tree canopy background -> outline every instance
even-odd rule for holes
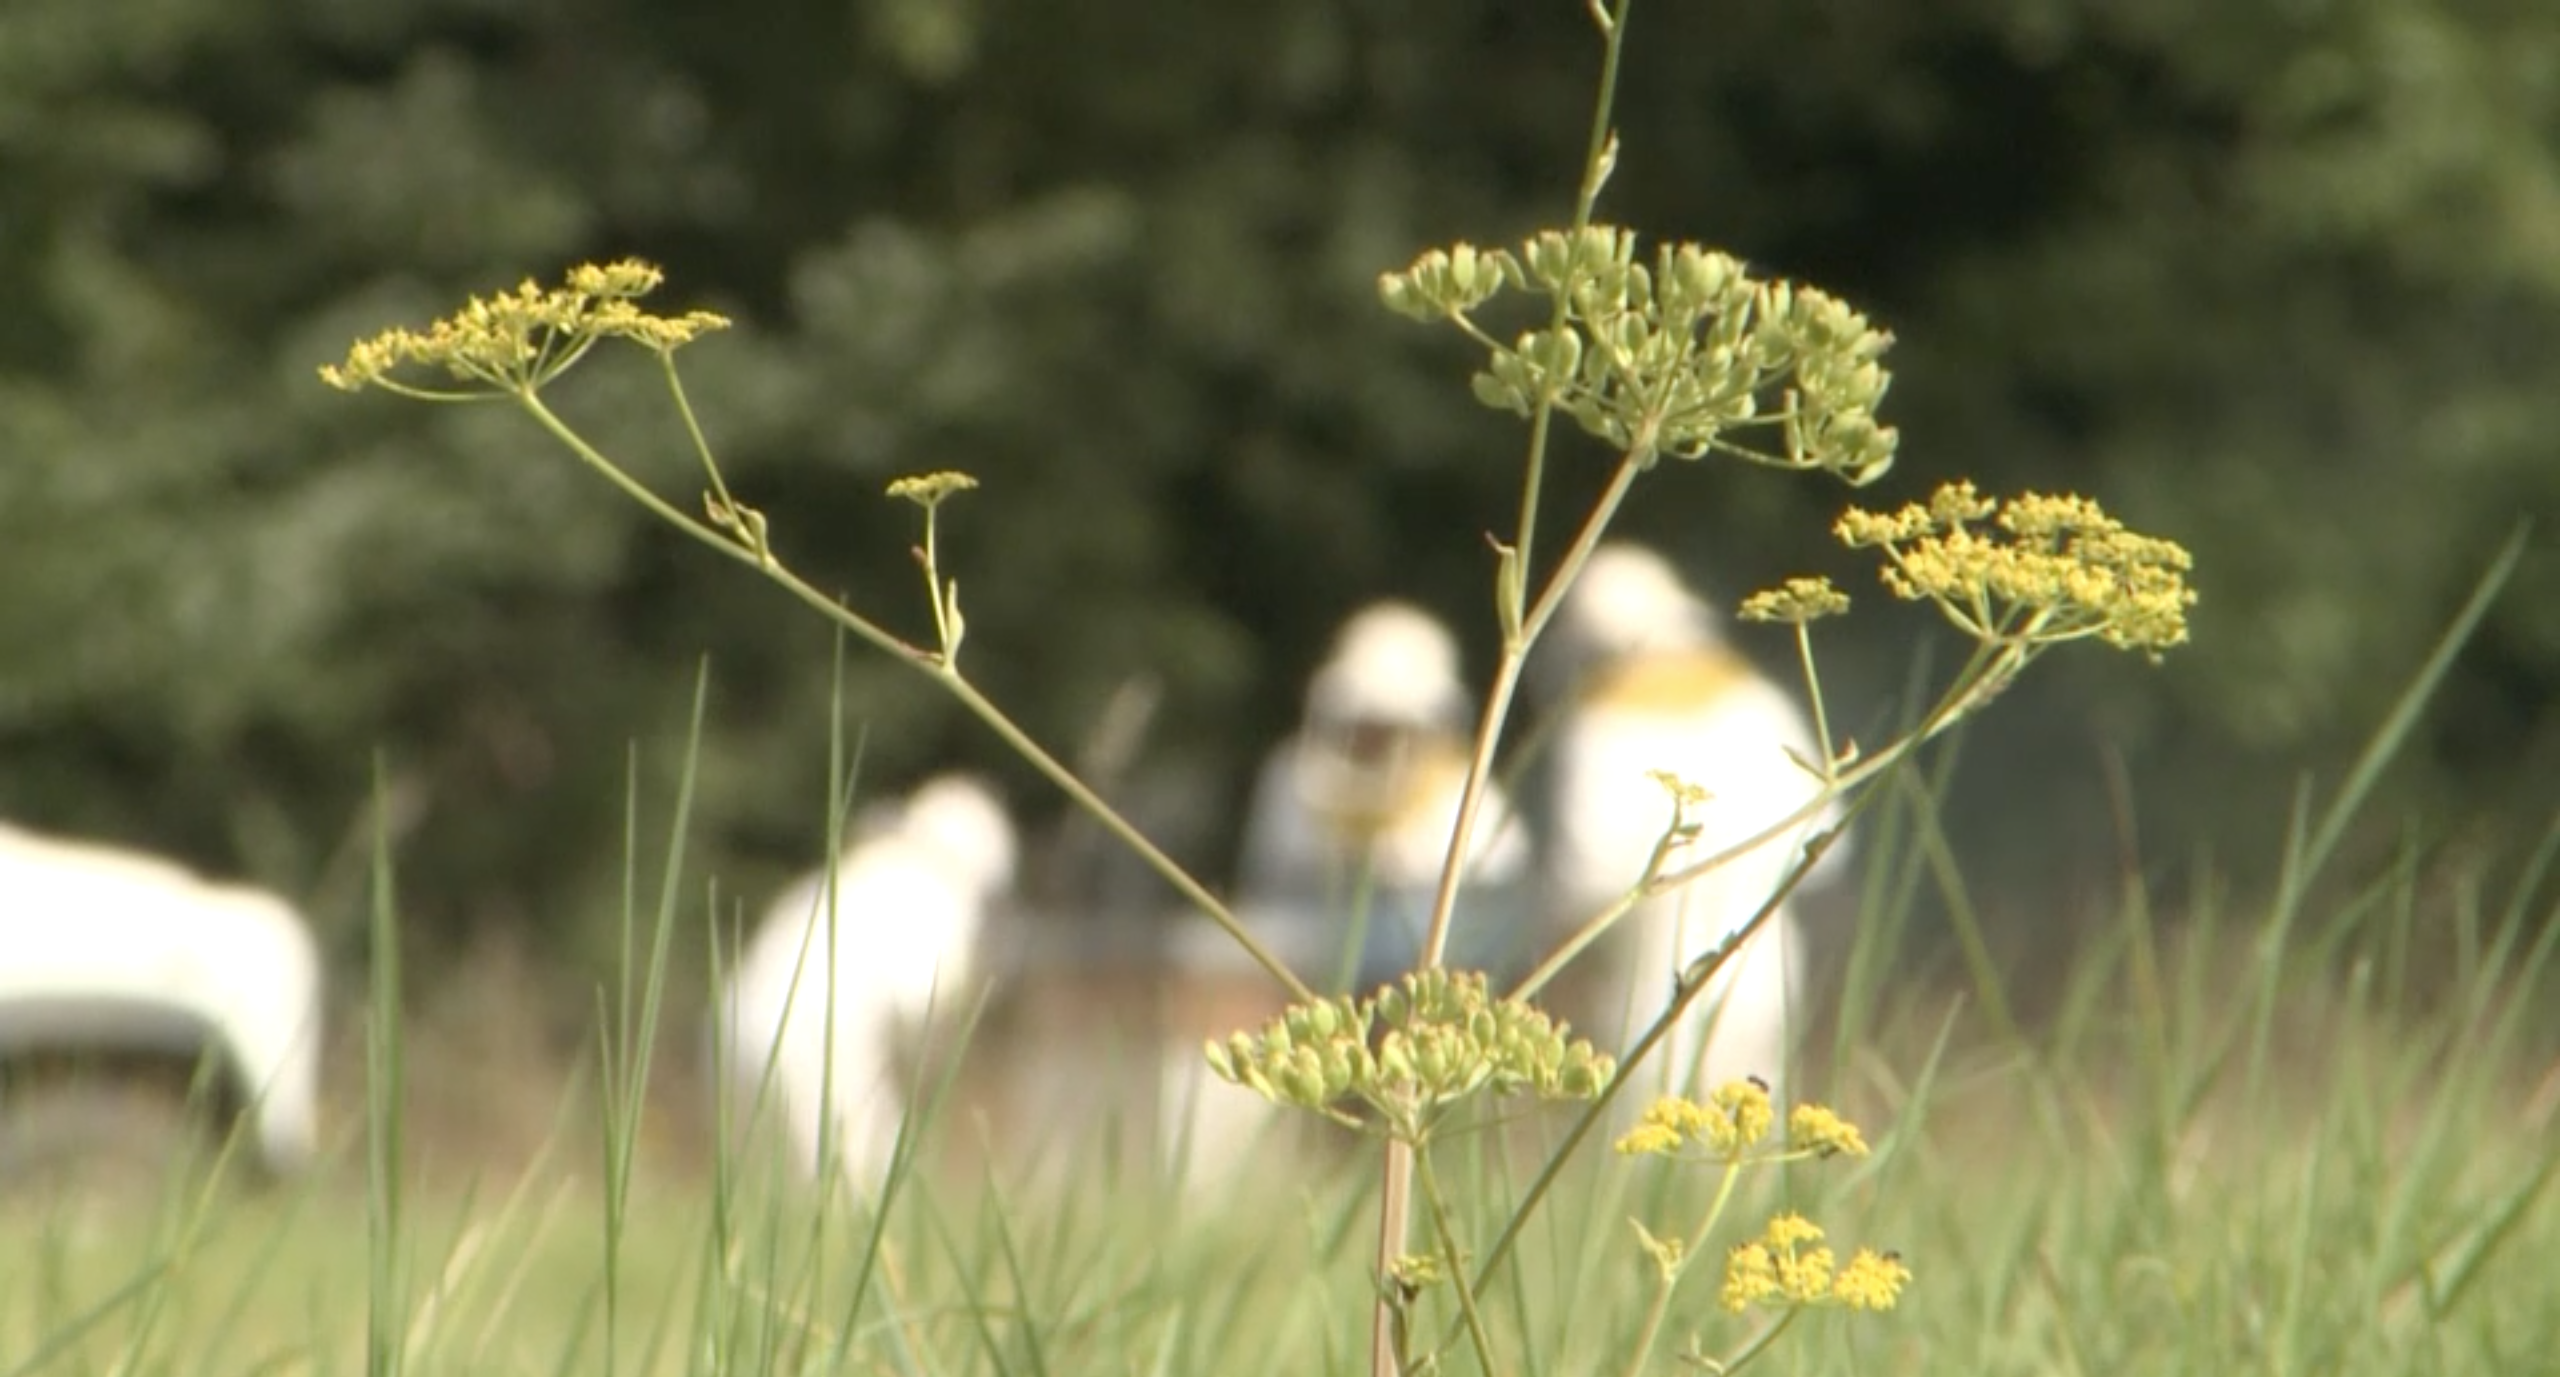
[[[1598,54],[1576,1],[1218,6],[1143,0],[891,0],[753,8],[600,0],[15,0],[0,19],[0,816],[152,846],[292,892],[352,951],[372,758],[396,781],[405,910],[425,933],[521,932],[554,955],[591,955],[616,912],[632,744],[646,806],[665,804],[698,662],[711,665],[699,859],[750,904],[821,845],[831,633],[757,580],[655,527],[511,413],[339,396],[312,375],[355,337],[578,262],[638,254],[670,268],[663,304],[723,309],[743,327],[687,352],[689,386],[743,498],[767,510],[788,558],[913,632],[927,624],[892,475],[962,467],[986,485],[947,511],[947,559],[968,589],[974,673],[1041,738],[1071,749],[1136,675],[1157,675],[1163,704],[1123,796],[1214,875],[1252,762],[1294,719],[1305,672],[1346,610],[1392,592],[1438,607],[1490,664],[1489,555],[1517,494],[1519,430],[1468,400],[1464,349],[1379,309],[1374,278],[1432,244],[1506,241],[1566,217]],[[2196,644],[2157,668],[2095,651],[2049,661],[1967,740],[1952,811],[1977,886],[1996,908],[2031,915],[2114,886],[2125,821],[2145,862],[2174,869],[2204,851],[2245,879],[2274,857],[2300,770],[2334,778],[2520,517],[2542,517],[2524,566],[2436,704],[2374,837],[2529,839],[2560,802],[2560,568],[2548,527],[2560,506],[2560,12],[2539,0],[2015,0],[1654,3],[1636,9],[1605,216],[1656,237],[1700,239],[1842,294],[1895,331],[1900,467],[1858,501],[1892,506],[1946,479],[2082,492],[2197,554]],[[1626,523],[1735,595],[1795,572],[1828,572],[1863,605],[1826,644],[1847,722],[1880,733],[1933,623],[1889,602],[1824,530],[1850,493],[1831,482],[1710,463],[1650,480]],[[951,761],[995,769],[1037,820],[1060,804],[913,675],[857,653],[845,681],[867,778],[894,783]],[[680,500],[696,486],[673,414],[641,370],[590,367],[560,400]],[[1576,440],[1556,495],[1589,491],[1602,461]],[[2125,767],[2136,813],[2112,815],[2108,760]]]

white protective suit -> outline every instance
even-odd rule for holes
[[[1757,672],[1723,637],[1717,616],[1658,554],[1619,542],[1595,550],[1549,635],[1578,687],[1553,743],[1549,875],[1559,922],[1578,926],[1624,894],[1640,877],[1672,814],[1672,795],[1648,772],[1665,770],[1709,794],[1689,815],[1699,834],[1668,858],[1666,873],[1722,852],[1780,821],[1821,793],[1815,735],[1794,698]],[[1836,819],[1828,805],[1800,824],[1678,890],[1657,896],[1622,918],[1613,934],[1627,983],[1612,987],[1603,1026],[1625,1050],[1672,998],[1678,971],[1737,931],[1773,894],[1811,836]],[[1639,1077],[1637,1105],[1661,1087],[1704,1088],[1749,1075],[1780,1085],[1791,1050],[1801,942],[1790,897],[1724,967],[1675,1032],[1659,1079]],[[1835,845],[1824,869],[1846,849]]]
[[[931,779],[900,805],[868,815],[833,870],[805,876],[772,904],[727,981],[720,1008],[728,1020],[721,1034],[731,1108],[753,1104],[767,1078],[800,1173],[817,1179],[830,1134],[834,1159],[851,1184],[874,1189],[889,1169],[907,1099],[898,1069],[901,1040],[933,1009],[963,1008],[974,995],[975,948],[989,909],[1012,885],[1019,851],[1015,828],[991,789],[973,777],[945,775]],[[827,916],[831,877],[834,900],[832,934]]]

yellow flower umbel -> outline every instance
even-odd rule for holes
[[[2172,541],[2133,533],[2086,497],[2025,494],[2002,502],[1980,497],[1969,481],[1942,485],[1925,506],[1914,502],[1891,514],[1850,509],[1835,526],[1835,534],[1850,547],[1881,547],[1889,559],[1882,581],[1901,599],[1933,601],[1955,625],[1987,643],[2025,649],[2092,637],[2154,656],[2187,640],[2186,610],[2197,601],[2184,576],[2193,563],[2187,550]]]
[[[1791,1152],[1823,1157],[1838,1155],[1861,1157],[1868,1155],[1869,1149],[1857,1127],[1827,1107],[1811,1103],[1804,1103],[1793,1106],[1788,1117],[1788,1144]]]
[[[1732,1202],[1740,1176],[1750,1168],[1800,1160],[1867,1155],[1869,1148],[1856,1126],[1821,1104],[1798,1104],[1785,1115],[1783,1135],[1766,1084],[1740,1079],[1719,1086],[1703,1101],[1664,1096],[1647,1109],[1639,1124],[1616,1142],[1617,1152],[1705,1162],[1719,1167],[1721,1179],[1712,1202],[1688,1236],[1658,1237],[1640,1221],[1631,1221],[1656,1275],[1656,1291],[1637,1345],[1640,1356],[1651,1348],[1671,1313],[1682,1270],[1702,1250]],[[1895,1255],[1860,1249],[1842,1266],[1814,1222],[1790,1210],[1771,1218],[1758,1236],[1727,1249],[1719,1297],[1724,1309],[1738,1313],[1758,1307],[1785,1312],[1748,1342],[1730,1362],[1707,1360],[1717,1371],[1741,1365],[1807,1308],[1890,1309],[1910,1276]]]
[[[420,331],[398,326],[353,343],[344,361],[318,369],[325,384],[348,392],[376,387],[411,399],[456,402],[510,400],[522,408],[580,459],[663,519],[710,543],[733,546],[770,574],[783,572],[769,544],[765,516],[732,497],[678,377],[673,353],[705,333],[728,328],[728,319],[706,310],[665,317],[644,311],[635,302],[660,286],[664,274],[652,264],[630,259],[603,265],[583,264],[569,270],[561,287],[544,289],[528,279],[511,291],[469,299],[461,309]],[[552,411],[538,394],[583,359],[598,342],[624,339],[654,354],[709,484],[703,498],[707,528],[665,502]],[[434,386],[401,376],[405,369],[444,374],[458,386]],[[856,632],[885,645],[887,636],[853,618]]]
[[[1720,1300],[1725,1309],[1738,1313],[1758,1304],[1778,1308],[1836,1307],[1877,1312],[1893,1308],[1911,1275],[1895,1255],[1860,1248],[1845,1266],[1837,1264],[1833,1250],[1821,1243],[1825,1231],[1799,1214],[1783,1211],[1769,1221],[1760,1237],[1734,1246],[1728,1253]]]
[[[1897,1254],[1860,1248],[1832,1279],[1831,1300],[1847,1309],[1878,1311],[1894,1308],[1901,1292],[1910,1282],[1912,1276]]]
[[[942,664],[952,667],[966,631],[966,621],[960,609],[956,579],[945,579],[940,573],[937,514],[940,504],[951,496],[978,488],[976,478],[958,471],[937,471],[895,479],[887,487],[888,495],[913,502],[924,511],[924,543],[916,552],[924,573],[932,603]]]
[[[1784,1142],[1762,1148],[1777,1123],[1767,1086],[1752,1078],[1722,1084],[1702,1103],[1682,1097],[1662,1097],[1646,1110],[1638,1124],[1614,1144],[1619,1154],[1685,1158],[1725,1164],[1790,1161],[1838,1155],[1863,1156],[1870,1151],[1858,1129],[1831,1109],[1817,1104],[1799,1104],[1789,1111]]]
[[[1794,577],[1779,587],[1754,593],[1744,600],[1737,611],[1740,620],[1802,624],[1828,616],[1845,613],[1851,604],[1848,596],[1835,588],[1826,577]]]
[[[657,267],[633,259],[605,265],[584,264],[570,270],[562,287],[543,289],[528,279],[511,291],[470,299],[462,309],[420,331],[398,326],[353,344],[345,361],[319,369],[325,383],[349,392],[372,386],[427,401],[532,394],[567,371],[599,340],[621,337],[663,355],[708,332],[729,327],[729,320],[708,311],[693,311],[673,317],[648,314],[634,303],[660,285],[662,274]],[[454,388],[423,386],[395,376],[400,369],[411,367],[440,371],[465,386]]]
[[[979,485],[974,477],[966,473],[954,471],[937,471],[904,477],[891,481],[886,490],[889,496],[908,500],[930,512],[944,500],[957,493],[976,489]]]

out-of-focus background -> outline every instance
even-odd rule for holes
[[[1467,398],[1468,352],[1377,307],[1376,274],[1446,241],[1504,242],[1567,216],[1598,52],[1578,4],[920,0],[753,7],[599,0],[14,0],[0,32],[0,818],[150,849],[277,888],[307,909],[344,978],[361,966],[366,801],[383,762],[415,979],[564,992],[548,1032],[576,1041],[619,919],[634,746],[643,802],[669,798],[698,663],[712,682],[692,863],[750,911],[822,847],[832,635],[764,583],[655,526],[510,412],[334,394],[313,376],[354,337],[580,261],[638,254],[668,266],[664,305],[724,310],[740,327],[686,353],[690,389],[741,497],[767,511],[788,559],[910,634],[928,627],[893,475],[961,467],[986,486],[947,509],[945,559],[966,589],[973,673],[1042,740],[1078,750],[1130,685],[1160,694],[1141,751],[1113,791],[1204,874],[1225,876],[1253,764],[1287,729],[1326,635],[1355,604],[1396,593],[1439,609],[1490,664],[1489,531],[1516,502],[1521,431]],[[2303,772],[2333,781],[2519,520],[2543,521],[2514,583],[2460,659],[2357,846],[2460,886],[2508,864],[2560,801],[2560,555],[2560,13],[2540,0],[1962,0],[1648,5],[1631,28],[1610,219],[1716,245],[1844,295],[1894,330],[1899,468],[1873,489],[1714,463],[1649,479],[1625,525],[1736,595],[1793,573],[1828,572],[1864,605],[1823,639],[1836,722],[1881,735],[1925,647],[1958,648],[1825,534],[1844,501],[1891,506],[1962,474],[1990,489],[2079,490],[2198,557],[2195,644],[2157,667],[2103,651],[2055,655],[1964,741],[1952,810],[1973,896],[2020,964],[2068,944],[2069,918],[2136,868],[2168,891],[2205,872],[2244,890],[2268,877]],[[891,786],[952,763],[991,770],[1046,840],[1033,875],[1061,914],[1166,902],[1057,825],[1062,803],[911,673],[855,654],[844,687],[866,774]],[[558,403],[677,501],[699,486],[653,377],[617,361],[581,371]],[[1571,504],[1597,485],[1603,456],[1574,436],[1553,495]]]

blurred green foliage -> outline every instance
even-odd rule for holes
[[[581,952],[617,909],[628,743],[654,771],[704,655],[716,689],[700,804],[712,866],[751,900],[820,844],[829,633],[755,580],[654,529],[511,413],[340,397],[312,376],[357,336],[578,260],[638,254],[670,267],[663,305],[728,311],[743,328],[687,353],[688,380],[742,498],[768,511],[794,564],[922,634],[910,512],[880,494],[895,473],[966,467],[988,485],[946,525],[945,561],[967,587],[975,675],[1042,737],[1073,749],[1125,683],[1160,675],[1164,705],[1124,797],[1213,873],[1245,770],[1295,713],[1303,669],[1351,604],[1394,590],[1445,609],[1480,653],[1491,637],[1489,530],[1516,500],[1517,435],[1466,399],[1464,351],[1377,308],[1374,277],[1432,242],[1505,240],[1565,214],[1595,55],[1574,2],[1250,5],[921,0],[769,7],[466,0],[16,0],[0,16],[0,814],[154,845],[283,886],[352,940],[356,822],[377,748],[399,782],[415,925],[458,936],[496,924]],[[1653,4],[1635,15],[1611,219],[1721,246],[1839,293],[1895,330],[1902,468],[1864,500],[1888,506],[1962,473],[1991,489],[2077,489],[2198,555],[2196,646],[2157,671],[2090,655],[2038,675],[1966,747],[1960,837],[2020,907],[2113,883],[2106,757],[2128,765],[2148,854],[2270,855],[2295,768],[2329,765],[2376,716],[2519,516],[2560,514],[2560,12],[2539,0],[1959,0]],[[2406,788],[2441,837],[2549,815],[2560,740],[2560,560],[2546,534],[2456,676]],[[1802,571],[1875,586],[1823,533],[1846,493],[1825,482],[1715,465],[1658,483],[1626,523],[1738,594]],[[856,655],[845,685],[870,772],[1006,762],[912,675]],[[647,376],[592,368],[559,401],[682,501],[695,487],[674,418]],[[1929,623],[1871,595],[1837,640],[1835,721],[1883,725]],[[1564,501],[1598,483],[1598,463],[1560,471]]]

